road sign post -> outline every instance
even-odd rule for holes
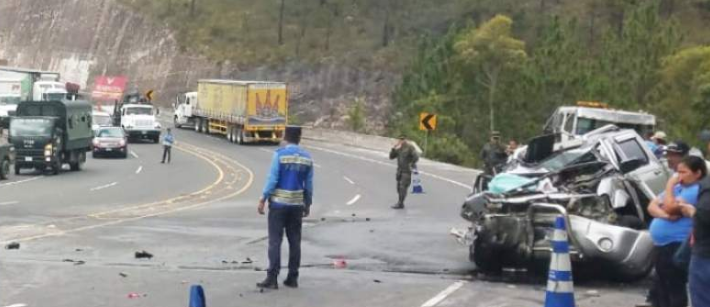
[[[424,113],[424,112],[420,114],[420,130],[425,131],[425,135],[424,154],[428,151],[428,140],[430,132],[436,129],[437,123],[437,115],[430,113]]]

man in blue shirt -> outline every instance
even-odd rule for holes
[[[259,214],[265,214],[266,202],[269,204],[268,222],[269,242],[268,252],[269,260],[269,266],[266,279],[256,285],[260,288],[278,289],[278,283],[277,279],[281,266],[281,246],[284,230],[289,243],[289,271],[283,285],[297,289],[299,272],[301,251],[300,246],[301,240],[302,218],[309,216],[313,195],[313,161],[309,153],[298,146],[301,138],[301,128],[288,126],[285,132],[284,138],[286,146],[276,151],[272,160],[270,172],[258,208]]]
[[[166,133],[164,137],[163,138],[163,147],[164,145],[163,157],[161,163],[165,163],[166,161],[166,156],[167,158],[167,163],[170,163],[171,159],[171,149],[174,143],[174,137],[171,132],[171,128],[168,128]]]

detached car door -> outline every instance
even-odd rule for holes
[[[660,163],[638,135],[634,132],[629,131],[628,133],[624,133],[613,138],[615,143],[614,146],[619,162],[631,159],[639,159],[643,161],[643,165],[637,169],[628,174],[633,177],[646,183],[653,193],[658,194],[665,188],[669,175],[665,167]]]

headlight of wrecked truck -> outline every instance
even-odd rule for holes
[[[464,203],[462,207],[461,216],[466,220],[473,222],[475,222],[481,219],[483,215],[487,213],[488,211],[486,207],[488,200],[484,193],[480,193],[476,194],[473,194],[468,197]]]

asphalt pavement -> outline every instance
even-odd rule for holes
[[[266,218],[256,213],[256,205],[275,146],[263,145],[237,146],[217,136],[202,135],[188,129],[175,129],[177,144],[171,164],[160,164],[161,145],[152,144],[130,144],[131,154],[128,159],[89,159],[81,172],[64,171],[59,177],[28,172],[0,183],[0,243],[20,242],[20,250],[0,250],[0,306],[186,306],[190,284],[204,285],[209,306],[541,306],[544,295],[544,282],[521,282],[517,280],[489,280],[472,273],[474,266],[468,261],[467,248],[458,244],[449,234],[449,228],[468,226],[459,216],[459,208],[475,176],[476,171],[423,160],[420,165],[424,194],[409,196],[406,210],[393,210],[388,207],[396,201],[394,163],[388,160],[385,152],[367,150],[320,142],[303,142],[316,161],[315,198],[311,216],[306,219],[303,242],[303,267],[299,289],[259,292],[254,285],[266,275]],[[579,306],[632,306],[643,301],[644,284],[624,285],[597,282],[576,286]],[[154,256],[149,259],[135,259],[134,252],[145,250]],[[346,266],[336,267],[333,263],[342,261]]]

